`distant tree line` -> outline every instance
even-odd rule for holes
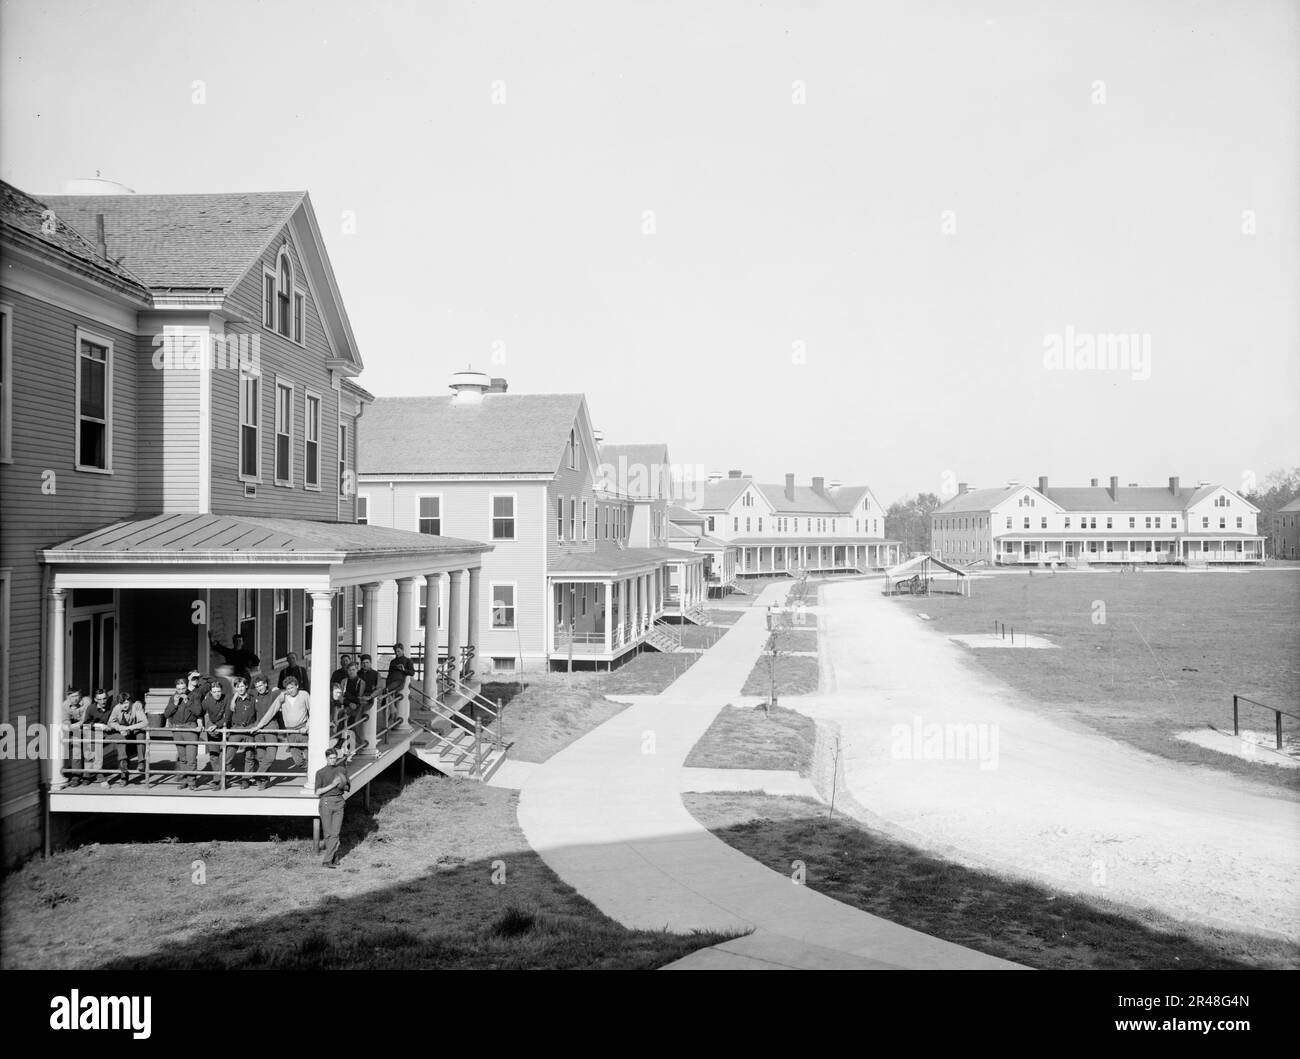
[[[931,516],[941,503],[940,497],[932,493],[923,493],[896,501],[887,509],[885,521],[885,533],[887,538],[903,541],[903,558],[910,552],[919,551],[929,552],[931,544]]]
[[[1250,492],[1242,492],[1242,497],[1260,509],[1257,521],[1257,533],[1266,536],[1271,535],[1273,516],[1282,508],[1300,495],[1300,466],[1287,469],[1274,470],[1265,477],[1263,487]]]

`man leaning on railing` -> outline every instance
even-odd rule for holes
[[[138,700],[133,700],[129,693],[121,691],[108,719],[108,730],[117,734],[120,738],[116,747],[116,754],[119,771],[118,777],[109,777],[110,784],[119,780],[126,786],[132,783],[132,771],[138,771],[143,774],[140,764],[142,753],[147,753],[147,743],[141,746],[144,741],[144,732],[148,725],[148,719],[143,703]]]

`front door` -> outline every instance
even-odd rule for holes
[[[116,683],[115,616],[112,612],[98,612],[83,616],[75,617],[69,622],[68,667],[70,674],[69,684],[84,694],[92,694],[98,687],[114,691]]]

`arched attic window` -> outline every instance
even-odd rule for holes
[[[281,250],[277,264],[277,331],[286,338],[291,336],[293,293],[293,266],[286,247]]]

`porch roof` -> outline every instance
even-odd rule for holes
[[[692,562],[692,554],[678,549],[660,548],[621,548],[612,542],[600,541],[591,550],[566,553],[551,561],[547,570],[550,575],[578,574],[583,575],[599,574],[622,575],[655,568],[670,562]]]
[[[141,564],[176,563],[334,564],[354,559],[442,557],[458,553],[484,553],[494,546],[476,541],[430,535],[384,527],[293,519],[278,519],[191,513],[171,513],[117,522],[42,551],[41,556],[45,563]]]
[[[998,540],[1019,541],[1056,541],[1085,542],[1091,540],[1107,541],[1124,540],[1199,540],[1203,539],[1224,540],[1228,539],[1263,540],[1263,535],[1245,533],[1245,531],[1204,529],[1200,530],[1140,529],[1135,528],[1130,530],[1088,531],[1069,530],[1053,531],[1004,531],[993,535]]]
[[[750,536],[734,538],[727,542],[730,546],[739,547],[796,546],[818,546],[833,547],[863,545],[876,545],[899,544],[898,540],[875,537],[857,537],[830,538],[814,536],[781,535],[777,537],[760,536]]]

